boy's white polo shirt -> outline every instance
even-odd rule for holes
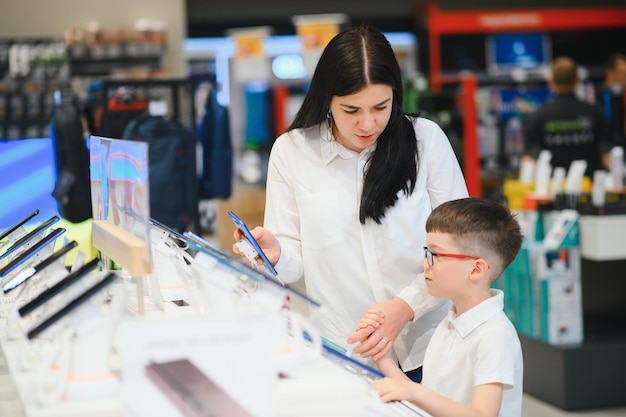
[[[523,361],[520,343],[516,330],[503,311],[503,291],[492,289],[492,297],[464,313],[459,317],[451,310],[438,326],[426,350],[423,372],[423,385],[455,401],[470,404],[474,387],[488,383],[502,383],[504,387],[500,416],[521,416],[523,369]]]

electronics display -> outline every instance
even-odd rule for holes
[[[538,70],[548,65],[551,59],[551,48],[548,36],[544,33],[538,32],[531,32],[527,33],[500,33],[488,35],[486,48],[487,52],[487,69],[489,73],[495,74],[509,71],[515,68],[520,68],[530,70]]]
[[[35,255],[44,248],[64,233],[67,230],[63,228],[56,228],[42,239],[32,246],[23,252],[13,259],[0,269],[0,277],[4,277],[16,268]]]
[[[101,261],[97,258],[95,258],[77,270],[71,273],[54,285],[45,290],[33,299],[18,309],[19,315],[23,317],[31,312],[74,283],[91,271],[97,267],[101,266]]]
[[[13,290],[36,274],[40,272],[58,260],[72,249],[79,244],[74,240],[73,240],[35,266],[19,272],[15,277],[11,278],[8,282],[3,285],[3,290],[5,294]]]
[[[22,237],[7,248],[0,252],[0,259],[2,259],[8,255],[9,255],[44,231],[53,224],[61,219],[55,215]]]
[[[268,282],[286,289],[290,293],[307,302],[307,303],[316,307],[320,307],[320,303],[314,300],[305,294],[277,280],[277,278],[254,268],[250,264],[246,263],[239,259],[235,258],[216,248],[205,240],[189,231],[188,231],[183,233],[186,239],[195,250],[205,253],[215,259],[220,263],[234,270],[259,283],[264,282]]]
[[[59,310],[45,319],[27,332],[28,339],[31,340],[36,337],[59,320],[73,311],[97,293],[113,282],[113,280],[118,276],[113,272],[109,272],[105,277],[73,299]]]
[[[242,220],[231,211],[227,212],[236,226],[240,230],[244,237],[243,241],[248,243],[251,247],[246,248],[243,244],[239,246],[242,251],[250,261],[256,263],[256,256],[258,255],[262,260],[265,266],[277,277],[278,273],[263,251],[243,220]]]
[[[48,136],[39,138],[4,140],[0,140],[0,178],[4,178],[0,186],[0,201],[4,202],[0,219],[0,229],[6,228],[23,217],[25,213],[31,212],[34,206],[38,208],[40,216],[47,218],[58,213],[57,204],[51,193],[54,187],[56,177],[53,142]]]

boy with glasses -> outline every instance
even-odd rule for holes
[[[523,361],[519,338],[514,327],[503,311],[503,292],[490,286],[514,259],[520,249],[523,238],[518,222],[508,209],[496,202],[479,198],[465,198],[444,203],[433,210],[426,223],[427,236],[423,266],[426,285],[430,295],[449,298],[453,305],[447,316],[438,326],[426,350],[423,368],[423,379],[421,385],[409,380],[399,368],[395,359],[390,354],[373,358],[386,377],[373,383],[382,401],[408,400],[433,416],[521,416]],[[371,308],[364,315],[356,330],[369,326],[377,327],[385,322],[384,314]]]

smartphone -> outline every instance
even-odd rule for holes
[[[75,271],[71,272],[55,284],[46,288],[44,291],[18,309],[18,314],[22,317],[30,313],[37,308],[48,301],[61,292],[85,276],[94,269],[101,266],[101,261],[97,258],[95,258],[85,264]]]
[[[10,235],[19,228],[23,226],[30,220],[40,213],[39,212],[39,211],[40,210],[36,209],[30,213],[25,217],[14,224],[6,230],[0,235],[0,241],[4,240],[4,239]]]
[[[248,411],[225,390],[187,359],[181,359],[160,363],[152,362],[146,365],[145,371],[148,378],[178,409],[185,417],[252,417],[252,414]]]
[[[109,272],[105,277],[70,301],[70,302],[27,332],[27,338],[31,340],[36,337],[56,322],[69,314],[97,293],[113,282],[113,280],[118,276],[113,272]]]
[[[35,244],[23,252],[7,263],[4,267],[0,269],[0,277],[4,277],[16,268],[31,258],[42,250],[66,231],[64,228],[56,228]]]
[[[261,258],[265,266],[277,277],[278,273],[265,254],[262,250],[246,225],[242,220],[231,211],[227,212],[236,226],[242,233],[244,237],[244,240],[248,242]],[[250,260],[253,261],[254,258]]]
[[[20,238],[20,239],[14,242],[11,246],[4,249],[0,254],[0,260],[12,253],[19,248],[26,244],[31,240],[43,232],[49,227],[61,219],[55,215],[43,223],[36,227],[36,228]]]

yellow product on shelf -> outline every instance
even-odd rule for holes
[[[552,195],[538,196],[533,194],[535,187],[534,182],[523,182],[516,179],[512,179],[504,179],[503,186],[503,192],[507,200],[510,209],[515,210],[531,210],[536,208],[536,202],[547,202],[552,200]],[[591,192],[592,182],[589,177],[583,177],[581,187],[581,194],[584,195]],[[565,179],[560,189],[566,189],[566,181]],[[549,186],[552,190],[552,181]]]
[[[510,209],[515,210],[520,210],[524,209],[524,203],[526,195],[534,191],[534,182],[522,182],[516,179],[505,179],[503,185],[503,193],[507,200]]]

